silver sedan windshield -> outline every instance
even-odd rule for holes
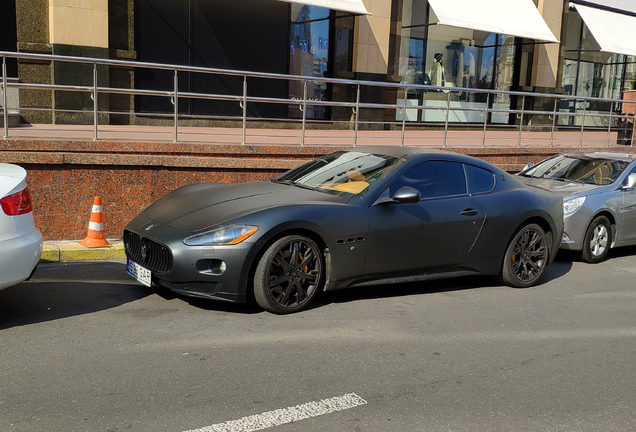
[[[584,156],[562,155],[547,160],[529,169],[521,174],[521,176],[579,182],[598,185],[607,185],[613,183],[620,175],[628,165],[629,163],[621,160],[602,158],[592,158]]]

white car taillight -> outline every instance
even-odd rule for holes
[[[9,216],[15,216],[24,214],[28,213],[32,211],[32,204],[30,194],[28,188],[26,188],[21,191],[16,193],[0,199],[0,204],[5,214]]]

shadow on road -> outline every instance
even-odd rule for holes
[[[31,280],[0,291],[0,329],[32,324],[105,310],[138,300],[152,294],[154,291],[136,283],[126,274],[125,262],[103,262],[92,262],[40,264]]]
[[[0,329],[48,321],[106,310],[156,294],[168,301],[181,301],[203,310],[243,314],[262,313],[253,300],[244,305],[189,297],[176,294],[167,289],[156,286],[149,288],[136,283],[126,274],[125,261],[116,261],[40,264],[32,280],[0,291]],[[474,276],[433,281],[382,285],[322,293],[309,308],[318,308],[328,304],[375,298],[384,298],[474,289],[484,287],[496,287],[501,285],[495,278]],[[537,286],[543,285],[568,273],[572,267],[573,254],[562,251],[546,270]],[[609,258],[636,254],[636,247],[613,249]]]
[[[480,276],[469,276],[465,277],[419,282],[380,285],[367,287],[353,288],[323,293],[310,308],[324,306],[330,303],[337,303],[371,299],[387,298],[414,295],[440,293],[490,287],[496,287],[500,286],[504,289],[516,289],[502,286],[496,277]],[[568,273],[572,267],[571,261],[557,259],[547,267],[539,282],[532,286],[537,288]]]
[[[171,300],[178,299],[187,303],[194,307],[204,310],[222,312],[246,314],[260,313],[264,311],[256,304],[254,300],[250,300],[246,303],[235,303],[187,296],[175,293],[164,287],[153,285],[153,292],[166,300]]]

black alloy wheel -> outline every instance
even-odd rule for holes
[[[324,260],[319,248],[314,241],[306,237],[293,235],[284,237],[273,243],[266,251],[260,260],[256,269],[254,279],[254,295],[257,302],[262,308],[270,312],[281,314],[293,313],[305,309],[315,297],[324,280]]]
[[[544,271],[549,259],[547,242],[545,233],[539,225],[535,224],[528,224],[519,230],[509,244],[505,254],[504,259],[501,276],[504,283],[512,287],[523,288],[533,285],[541,276]]]
[[[584,240],[581,256],[582,260],[588,263],[599,263],[605,259],[609,251],[611,244],[611,226],[609,220],[604,216],[599,216],[594,219],[588,228]]]

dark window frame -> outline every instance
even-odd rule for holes
[[[464,167],[467,185],[468,194],[471,196],[481,195],[488,194],[492,193],[496,188],[496,175],[491,171],[487,169],[473,165],[469,164],[464,164]],[[469,167],[483,171],[491,175],[493,180],[492,185],[490,189],[486,191],[472,192],[471,188],[471,184],[470,177],[468,171]]]
[[[470,196],[468,185],[468,180],[463,163],[462,162],[437,159],[431,159],[433,160],[428,160],[417,163],[409,167],[405,170],[388,186],[386,190],[389,191],[389,195],[392,196],[396,191],[405,186],[413,187],[422,193],[420,201],[428,201],[453,198]],[[464,179],[464,192],[451,194],[432,196],[425,196],[419,188],[408,184],[404,184],[398,188],[394,190],[394,185],[400,181],[407,173],[427,163],[440,163],[455,164],[459,166]]]

